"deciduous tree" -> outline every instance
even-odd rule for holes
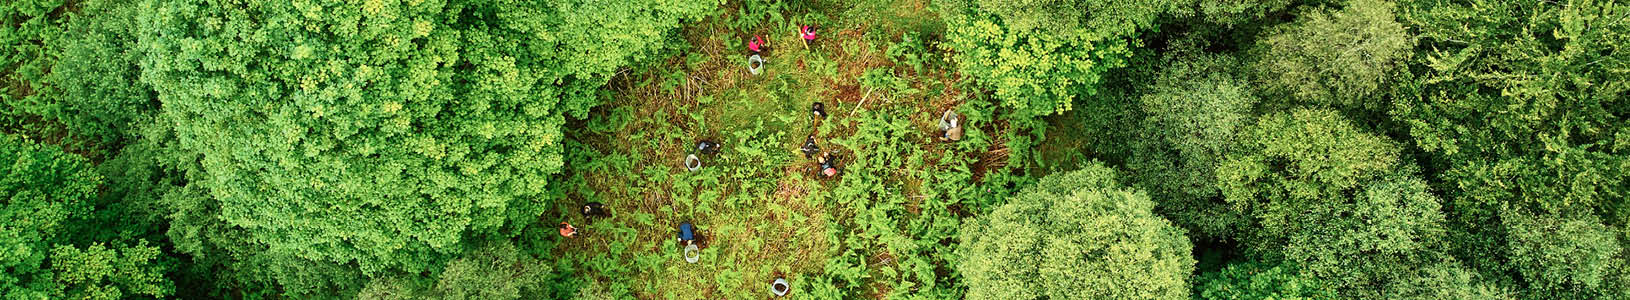
[[[1349,0],[1341,10],[1328,11],[1323,10],[1302,14],[1296,22],[1281,26],[1277,32],[1258,42],[1264,50],[1255,67],[1259,80],[1270,94],[1287,96],[1299,103],[1310,103],[1368,109],[1385,109],[1385,98],[1375,96],[1391,79],[1410,56],[1415,41],[1395,19],[1395,3],[1384,0]]]
[[[1193,248],[1182,230],[1152,213],[1154,203],[1143,192],[1121,186],[1112,170],[1096,164],[1081,170],[1049,176],[990,213],[967,222],[962,231],[962,248],[957,252],[962,261],[958,266],[968,288],[967,297],[982,299],[1074,299],[1094,298],[1185,299],[1189,297],[1189,278],[1195,262],[1190,253]]]
[[[256,1],[248,4],[237,1],[150,0],[142,5],[141,43],[146,52],[142,80],[156,88],[164,107],[159,122],[173,125],[175,142],[165,146],[187,160],[187,188],[171,194],[172,237],[181,250],[219,263],[240,282],[274,282],[286,296],[354,295],[368,278],[399,272],[418,274],[440,270],[443,263],[466,250],[465,235],[510,236],[535,220],[545,207],[547,179],[561,168],[561,127],[568,115],[580,117],[600,99],[597,90],[618,67],[639,60],[666,44],[665,35],[683,20],[703,15],[716,1],[611,3],[596,1]]]

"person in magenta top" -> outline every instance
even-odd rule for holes
[[[800,31],[802,38],[806,40],[806,42],[813,41],[816,37],[816,35],[814,27],[809,25],[802,26]]]
[[[760,36],[754,36],[753,40],[748,43],[748,48],[755,53],[758,53],[762,51],[762,47],[765,43]]]

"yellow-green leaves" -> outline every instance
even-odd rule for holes
[[[1050,176],[1012,198],[992,212],[966,222],[961,233],[962,246],[956,253],[962,260],[958,267],[969,289],[966,297],[972,299],[1188,299],[1190,289],[1188,279],[1194,268],[1191,245],[1183,230],[1153,213],[1154,204],[1144,192],[1120,186],[1112,170],[1094,163],[1085,169]]]

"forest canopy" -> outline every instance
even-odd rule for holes
[[[451,299],[1297,299],[1630,299],[1630,92],[1630,2],[1615,0],[1526,1],[1358,0],[816,0],[548,0],[13,0],[0,3],[0,280],[0,299],[288,298]]]

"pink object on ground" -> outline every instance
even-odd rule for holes
[[[756,52],[761,52],[761,46],[765,44],[760,36],[755,36],[753,40],[749,42],[748,46],[751,51]]]
[[[823,173],[826,177],[830,177],[835,176],[835,175],[837,171],[835,168],[824,168]]]
[[[802,36],[805,40],[811,41],[815,39],[816,35],[813,27],[806,25],[802,26],[800,31]]]

